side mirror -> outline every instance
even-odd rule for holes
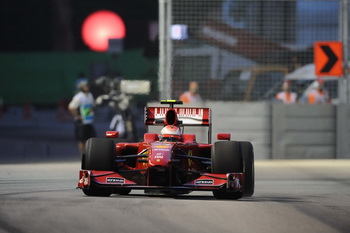
[[[182,135],[183,139],[183,142],[186,143],[192,143],[196,142],[196,135],[194,134],[184,134]]]
[[[145,133],[144,136],[144,142],[153,142],[158,141],[159,137],[158,139],[158,134],[152,133]]]
[[[231,135],[226,133],[221,133],[217,134],[217,140],[225,140],[230,141],[231,137]]]
[[[118,138],[119,136],[119,132],[117,131],[106,131],[106,136],[105,134],[106,138]]]

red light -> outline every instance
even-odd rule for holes
[[[114,12],[105,10],[101,10],[93,13],[88,16],[85,20],[82,27],[82,37],[85,44],[92,50],[102,52],[106,51],[108,48],[108,39],[124,39],[126,32],[124,23],[121,17]]]

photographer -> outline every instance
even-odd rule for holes
[[[89,86],[87,81],[81,80],[78,84],[79,91],[73,98],[68,107],[69,111],[71,112],[74,117],[75,121],[75,136],[78,142],[78,147],[81,154],[83,153],[84,149],[85,143],[88,139],[92,137],[96,137],[96,131],[93,125],[94,119],[94,108],[95,104],[93,96],[90,92]]]

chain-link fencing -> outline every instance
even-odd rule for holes
[[[280,90],[283,82],[288,78],[292,91],[297,93],[301,102],[306,91],[310,89],[317,78],[312,67],[314,41],[342,41],[342,0],[315,1],[307,0],[290,1],[286,0],[263,1],[257,0],[162,0],[159,8],[165,7],[160,17],[161,27],[171,27],[162,39],[160,49],[164,56],[160,56],[160,82],[161,98],[173,98],[178,99],[181,94],[189,89],[189,83],[193,81],[197,82],[199,87],[198,91],[203,100],[244,101],[251,101],[272,100]],[[324,78],[325,86],[334,101],[338,99],[338,78]],[[167,35],[171,38],[167,43]]]

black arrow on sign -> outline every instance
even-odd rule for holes
[[[321,48],[327,56],[328,57],[328,61],[325,65],[321,70],[322,73],[326,73],[330,72],[330,71],[338,60],[338,58],[333,52],[329,46],[325,45],[320,45]]]

